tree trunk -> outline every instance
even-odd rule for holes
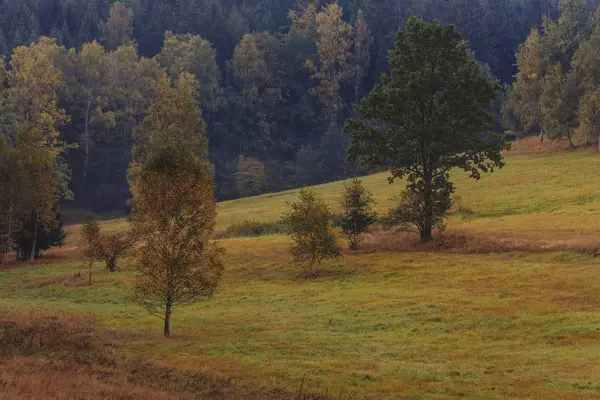
[[[109,272],[116,272],[116,258],[110,258],[107,260],[107,264],[108,266]]]
[[[570,132],[567,134],[568,142],[569,140],[569,145],[570,149],[574,149],[576,148],[572,141],[571,137],[571,133]]]
[[[360,67],[357,66],[356,71],[356,77],[355,96],[355,104],[358,104],[359,98],[359,94],[360,76]]]
[[[422,243],[428,242],[432,240],[433,218],[433,209],[431,187],[431,179],[432,181],[431,173],[425,171],[424,182],[424,212],[422,224],[422,229],[420,233],[420,238]]]
[[[33,235],[31,252],[30,257],[30,261],[34,261],[35,255],[35,251],[37,243],[38,220],[39,219],[37,211],[36,211],[35,215],[34,224],[34,231]]]
[[[7,228],[8,240],[7,238],[8,243],[7,244],[9,247],[4,255],[4,267],[7,267],[8,265],[10,249],[10,244],[12,240],[12,218],[13,210],[14,190],[14,186],[13,188],[11,184],[11,188],[10,203],[9,209],[8,230]]]
[[[167,303],[165,309],[164,327],[164,331],[163,332],[165,337],[170,337],[170,320],[172,308],[172,305],[169,303]]]
[[[89,263],[89,277],[88,281],[89,285],[92,285],[92,271],[93,261]]]
[[[89,116],[91,104],[91,100],[88,95],[88,99],[86,107],[85,126],[84,140],[85,142],[84,147],[85,145],[85,154],[83,174],[84,180],[83,184],[84,188],[83,193],[85,193],[86,200],[89,209],[89,197],[87,194],[87,174],[89,159],[89,140],[90,142],[89,133]]]
[[[600,153],[600,135],[598,138],[598,150]]]

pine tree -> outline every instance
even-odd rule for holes
[[[372,192],[363,185],[361,179],[355,178],[344,184],[344,191],[341,197],[340,201],[342,209],[341,223],[342,229],[349,241],[349,245],[350,249],[358,249],[361,240],[361,236],[366,230],[371,225],[376,221],[376,214],[373,208],[374,200]]]

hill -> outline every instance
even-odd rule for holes
[[[387,247],[381,245],[390,237],[374,231],[362,252],[345,252],[343,260],[324,264],[322,276],[309,280],[301,269],[290,262],[287,237],[282,236],[224,239],[226,270],[220,291],[212,300],[175,311],[172,340],[162,339],[159,322],[131,302],[129,294],[134,280],[128,259],[116,275],[96,267],[94,286],[76,274],[84,268],[77,249],[72,246],[55,253],[33,265],[15,266],[0,272],[0,321],[16,322],[0,326],[0,354],[10,343],[16,356],[0,362],[0,398],[31,398],[33,394],[46,393],[49,397],[66,398],[76,389],[87,398],[327,398],[297,396],[300,386],[336,394],[342,390],[355,398],[494,399],[514,398],[573,399],[600,399],[600,349],[598,260],[593,256],[600,240],[600,190],[596,176],[600,163],[598,155],[582,151],[544,155],[508,155],[506,168],[473,182],[461,172],[454,173],[462,207],[451,217],[443,245],[426,253],[411,245],[405,235]],[[224,227],[243,220],[276,221],[296,192],[292,191],[220,203],[219,226]],[[402,184],[388,185],[385,173],[363,178],[374,192],[383,213]],[[317,187],[334,206],[342,184],[338,182]],[[122,229],[127,223],[122,220],[103,223],[105,228]],[[6,332],[30,339],[8,341]],[[76,243],[76,227],[71,227],[71,244]],[[62,316],[44,320],[46,314]],[[85,360],[76,354],[92,354]]]
[[[470,180],[465,172],[457,171],[453,174],[462,212],[450,218],[449,228],[476,233],[554,240],[567,240],[584,239],[591,234],[600,234],[600,220],[596,224],[594,217],[600,213],[600,186],[596,184],[597,173],[600,169],[600,158],[595,153],[583,151],[568,152],[554,152],[550,154],[509,154],[506,158],[506,167],[491,174],[485,174],[480,181]],[[299,190],[279,192],[219,203],[218,227],[222,228],[245,221],[275,222],[284,214],[287,203],[295,199]],[[376,207],[380,213],[386,213],[394,203],[393,199],[404,187],[403,182],[387,183],[389,174],[384,172],[362,178],[365,186],[372,190],[377,201]],[[338,200],[343,188],[343,181],[315,186],[334,210],[338,207]],[[105,222],[105,228],[117,230],[126,228],[127,222],[123,219]]]

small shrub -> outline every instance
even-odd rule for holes
[[[431,211],[431,215],[427,215],[424,196],[418,191],[411,187],[407,187],[396,200],[398,204],[396,207],[390,210],[386,223],[389,227],[395,227],[401,230],[413,232],[420,234],[422,241],[426,241],[423,234],[427,232],[427,227],[430,226],[439,232],[443,232],[446,228],[445,219],[448,211],[451,207],[452,201],[450,196],[451,192],[451,187],[446,190],[443,188],[435,191],[431,197],[432,204]]]
[[[286,226],[281,222],[262,222],[247,220],[231,225],[217,235],[217,238],[222,239],[240,237],[256,237],[268,235],[282,234],[286,232]]]
[[[98,244],[97,246],[98,256],[105,261],[106,267],[110,272],[116,272],[119,259],[126,255],[128,251],[132,246],[132,242],[126,234],[118,233],[114,234],[100,234],[98,238]]]
[[[310,266],[313,275],[317,275],[319,266],[324,259],[337,259],[341,257],[341,248],[337,234],[333,228],[330,211],[322,197],[313,189],[308,188],[300,191],[299,199],[289,205],[289,210],[284,218],[288,231],[295,243],[292,247],[291,251],[294,261],[300,263],[306,263]]]

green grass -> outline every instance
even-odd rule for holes
[[[572,250],[545,252],[510,252],[483,254],[396,252],[364,254],[347,252],[342,261],[324,264],[320,278],[308,279],[301,268],[290,263],[286,236],[224,239],[226,270],[220,290],[213,299],[174,311],[172,340],[162,339],[160,322],[132,303],[129,296],[133,281],[129,259],[121,272],[110,274],[96,267],[93,287],[82,285],[85,278],[73,278],[74,272],[86,273],[74,250],[44,264],[15,268],[0,272],[0,307],[18,311],[32,309],[56,312],[91,313],[102,325],[142,333],[124,344],[127,351],[161,360],[183,369],[208,371],[247,386],[256,384],[295,387],[305,374],[309,386],[352,389],[360,398],[479,399],[600,399],[600,295],[599,262],[593,256]],[[563,241],[600,240],[600,188],[595,173],[600,170],[600,156],[581,152],[547,156],[508,156],[506,168],[477,182],[455,173],[459,196],[475,214],[451,217],[450,230],[493,235]],[[295,192],[230,201],[220,205],[219,225],[225,226],[248,219],[276,221]],[[391,205],[390,199],[402,184],[387,185],[385,173],[363,179],[374,192],[382,212]],[[318,187],[333,205],[342,187],[341,182]],[[124,220],[103,224],[111,229],[125,228]]]
[[[600,233],[600,189],[597,174],[600,169],[600,157],[594,153],[580,151],[547,155],[508,155],[506,167],[491,174],[485,174],[479,182],[469,178],[467,173],[456,171],[452,174],[456,188],[456,194],[461,197],[463,206],[472,210],[472,214],[454,217],[450,221],[450,226],[477,232],[545,239],[569,239]],[[288,202],[293,201],[297,196],[298,190],[282,192],[219,203],[218,227],[224,228],[248,219],[263,222],[277,221],[284,213]],[[362,178],[365,185],[372,190],[378,202],[377,209],[385,214],[393,204],[393,197],[400,193],[404,186],[403,182],[387,183],[388,173],[381,173]],[[315,186],[335,210],[338,206],[338,199],[343,189],[343,181]],[[123,219],[106,222],[106,227],[114,229],[125,229],[128,223]]]

